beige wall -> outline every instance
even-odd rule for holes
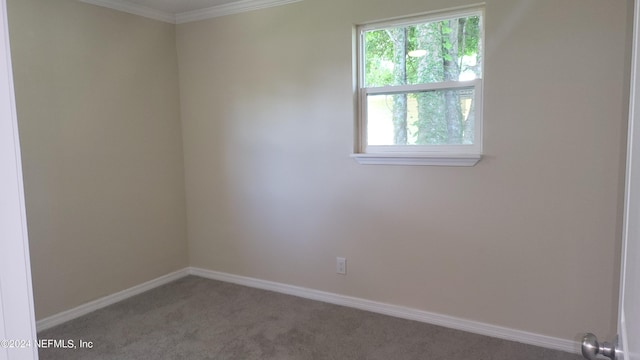
[[[187,265],[186,225],[175,33],[175,26],[68,0],[9,0],[8,6],[23,164],[36,313],[39,319],[160,276]]]
[[[485,158],[474,168],[382,166],[360,166],[348,157],[353,148],[352,31],[356,23],[472,3],[468,1],[309,0],[285,6],[181,25],[174,26],[69,0],[9,0],[9,15],[26,192],[37,317],[42,318],[189,265],[391,303],[567,339],[588,330],[607,338],[615,332],[619,237],[628,68],[628,1],[572,0],[486,0],[485,123]],[[335,275],[335,256],[348,258],[348,276]],[[188,242],[185,212],[184,184],[187,188]]]
[[[587,330],[608,336],[615,332],[621,185],[626,111],[628,1],[572,0],[486,0],[485,128],[484,159],[474,168],[382,166],[360,166],[348,157],[353,147],[352,28],[357,23],[472,3],[468,1],[309,0],[286,6],[181,25],[177,29],[186,180],[190,262],[194,266],[376,300],[567,339]],[[335,256],[348,258],[348,276],[335,275]]]

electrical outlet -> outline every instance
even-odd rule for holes
[[[339,275],[340,274],[346,275],[346,259],[342,257],[337,257],[336,260],[336,271]]]

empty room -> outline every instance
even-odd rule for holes
[[[32,341],[6,338],[2,345],[10,351],[21,344],[48,359],[579,359],[584,332],[611,341],[619,330],[625,227],[628,128],[634,71],[634,1],[625,0],[205,0],[5,0],[26,217],[29,303],[34,321]]]

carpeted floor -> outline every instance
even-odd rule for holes
[[[236,359],[240,360],[263,359],[400,359],[495,360],[518,359],[578,360],[580,356],[459,331],[266,291],[190,276],[97,311],[59,326],[39,333],[39,339],[72,340],[77,347],[81,341],[93,342],[93,348],[75,349],[54,348],[40,349],[40,360],[59,359]]]

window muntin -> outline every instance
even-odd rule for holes
[[[482,9],[467,10],[451,12],[383,23],[359,26],[359,66],[360,140],[359,153],[481,154],[482,110]]]

